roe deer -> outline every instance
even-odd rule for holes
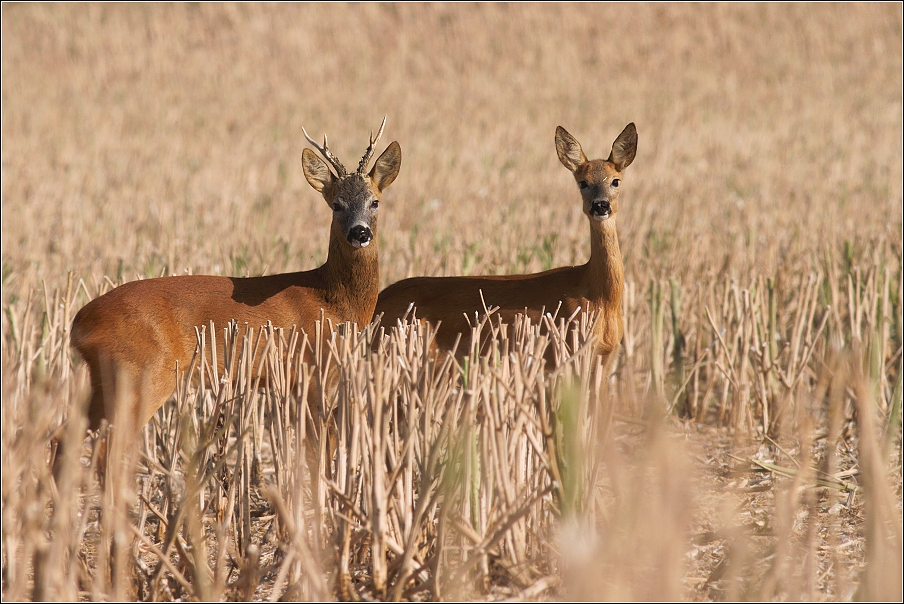
[[[307,139],[334,169],[335,173],[308,148],[302,154],[302,169],[309,184],[321,194],[333,212],[327,261],[321,267],[308,271],[249,278],[213,276],[174,276],[129,282],[89,302],[77,314],[72,325],[71,344],[88,363],[92,393],[88,410],[90,427],[97,430],[103,418],[113,422],[127,410],[133,430],[140,430],[176,389],[176,367],[187,368],[196,349],[195,327],[212,323],[224,327],[232,320],[258,327],[268,323],[289,330],[294,326],[313,337],[316,319],[332,320],[333,324],[351,322],[363,326],[370,322],[379,292],[378,252],[376,242],[378,205],[382,193],[397,177],[402,162],[399,142],[392,142],[377,160],[369,173],[365,171],[385,125],[385,118],[375,138],[371,133],[370,143],[356,171],[350,174],[329,150],[325,135],[322,148],[303,131]],[[131,409],[116,409],[116,380],[129,387]]]
[[[412,304],[418,320],[440,323],[436,335],[436,346],[450,351],[460,333],[465,352],[471,331],[469,318],[486,308],[498,307],[498,314],[504,322],[511,324],[517,314],[526,312],[536,325],[540,320],[542,312],[555,312],[558,307],[560,315],[570,316],[579,309],[596,312],[600,316],[596,324],[596,349],[606,367],[620,342],[623,332],[622,312],[623,266],[616,230],[616,217],[622,172],[633,162],[636,153],[637,137],[635,124],[629,123],[614,142],[608,159],[588,160],[577,140],[560,126],[556,131],[555,142],[559,159],[573,174],[579,188],[590,227],[590,259],[585,265],[561,267],[534,274],[472,277],[417,277],[401,280],[380,292],[375,315],[383,314],[383,324],[389,328],[407,315]]]

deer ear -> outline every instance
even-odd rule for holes
[[[334,181],[334,177],[325,163],[315,155],[315,153],[309,149],[304,149],[302,157],[302,166],[305,177],[309,184],[316,190],[320,192]]]
[[[568,169],[573,172],[582,165],[588,161],[578,141],[562,127],[558,126],[556,130],[555,142],[558,156],[562,164]]]
[[[629,166],[635,158],[637,145],[637,134],[634,122],[628,124],[614,142],[612,148],[608,161],[615,164],[617,170],[620,172]]]
[[[400,145],[397,141],[393,141],[376,161],[369,175],[380,191],[388,187],[396,178],[400,170],[402,158]]]

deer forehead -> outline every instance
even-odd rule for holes
[[[368,177],[357,174],[353,174],[338,180],[334,185],[331,192],[334,198],[341,197],[345,202],[362,201],[367,201],[374,197],[379,197],[379,192],[372,180]]]
[[[575,176],[578,181],[583,180],[589,183],[600,185],[620,176],[620,172],[615,168],[614,164],[606,160],[591,160],[579,167],[575,172]]]

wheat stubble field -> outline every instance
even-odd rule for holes
[[[900,5],[427,5],[2,5],[2,599],[660,599],[900,599],[902,559],[902,13]],[[613,376],[604,376],[583,342],[592,316],[498,330],[491,354],[455,360],[428,355],[429,331],[410,326],[346,326],[308,367],[298,361],[304,337],[253,326],[203,326],[196,363],[138,443],[111,439],[107,480],[99,484],[77,412],[87,397],[87,371],[67,347],[71,318],[86,301],[132,279],[174,274],[259,275],[310,269],[325,261],[331,211],[303,179],[303,126],[351,165],[384,115],[389,116],[382,146],[398,139],[403,155],[401,174],[382,200],[379,239],[382,287],[411,275],[516,274],[584,262],[590,253],[578,189],[557,158],[552,136],[560,124],[577,137],[590,157],[602,157],[627,122],[638,124],[638,157],[625,174],[617,222],[625,269],[625,337]],[[226,340],[227,370],[221,375],[209,355],[214,338]],[[66,443],[57,481],[48,466],[53,439]],[[255,350],[273,378],[267,383],[249,379]],[[556,368],[538,363],[548,346],[557,350]]]

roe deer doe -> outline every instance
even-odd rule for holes
[[[585,265],[561,267],[534,274],[500,276],[460,277],[415,277],[402,280],[384,289],[379,295],[375,315],[383,315],[383,325],[390,327],[410,313],[412,304],[418,320],[439,324],[435,345],[446,350],[452,350],[459,335],[466,352],[471,332],[469,318],[486,308],[498,307],[498,316],[510,325],[518,313],[527,313],[535,325],[541,320],[541,312],[556,312],[568,317],[580,309],[597,313],[600,317],[596,324],[596,349],[605,367],[620,343],[623,332],[622,311],[623,269],[616,229],[616,218],[622,173],[635,159],[637,140],[636,125],[629,123],[614,142],[608,159],[588,160],[577,140],[560,126],[556,129],[555,143],[560,162],[572,172],[579,188],[590,227],[590,259]]]
[[[378,205],[383,191],[397,178],[401,164],[401,150],[397,141],[390,144],[367,173],[366,169],[385,125],[385,118],[375,138],[371,133],[370,143],[356,171],[350,174],[328,148],[325,135],[322,148],[303,131],[307,139],[334,169],[335,173],[308,148],[302,154],[302,169],[309,184],[321,194],[333,212],[327,262],[314,270],[249,278],[213,276],[174,276],[129,282],[89,302],[77,314],[72,324],[71,343],[88,364],[92,391],[88,410],[90,427],[97,430],[103,418],[114,423],[127,411],[133,430],[140,430],[176,389],[176,367],[187,368],[196,349],[195,327],[212,323],[224,327],[232,320],[258,328],[270,321],[274,327],[301,329],[313,338],[316,319],[332,320],[333,324],[352,322],[362,326],[370,322],[379,292],[378,252],[376,242]],[[122,378],[121,388],[128,383],[130,409],[116,409],[117,381]]]

